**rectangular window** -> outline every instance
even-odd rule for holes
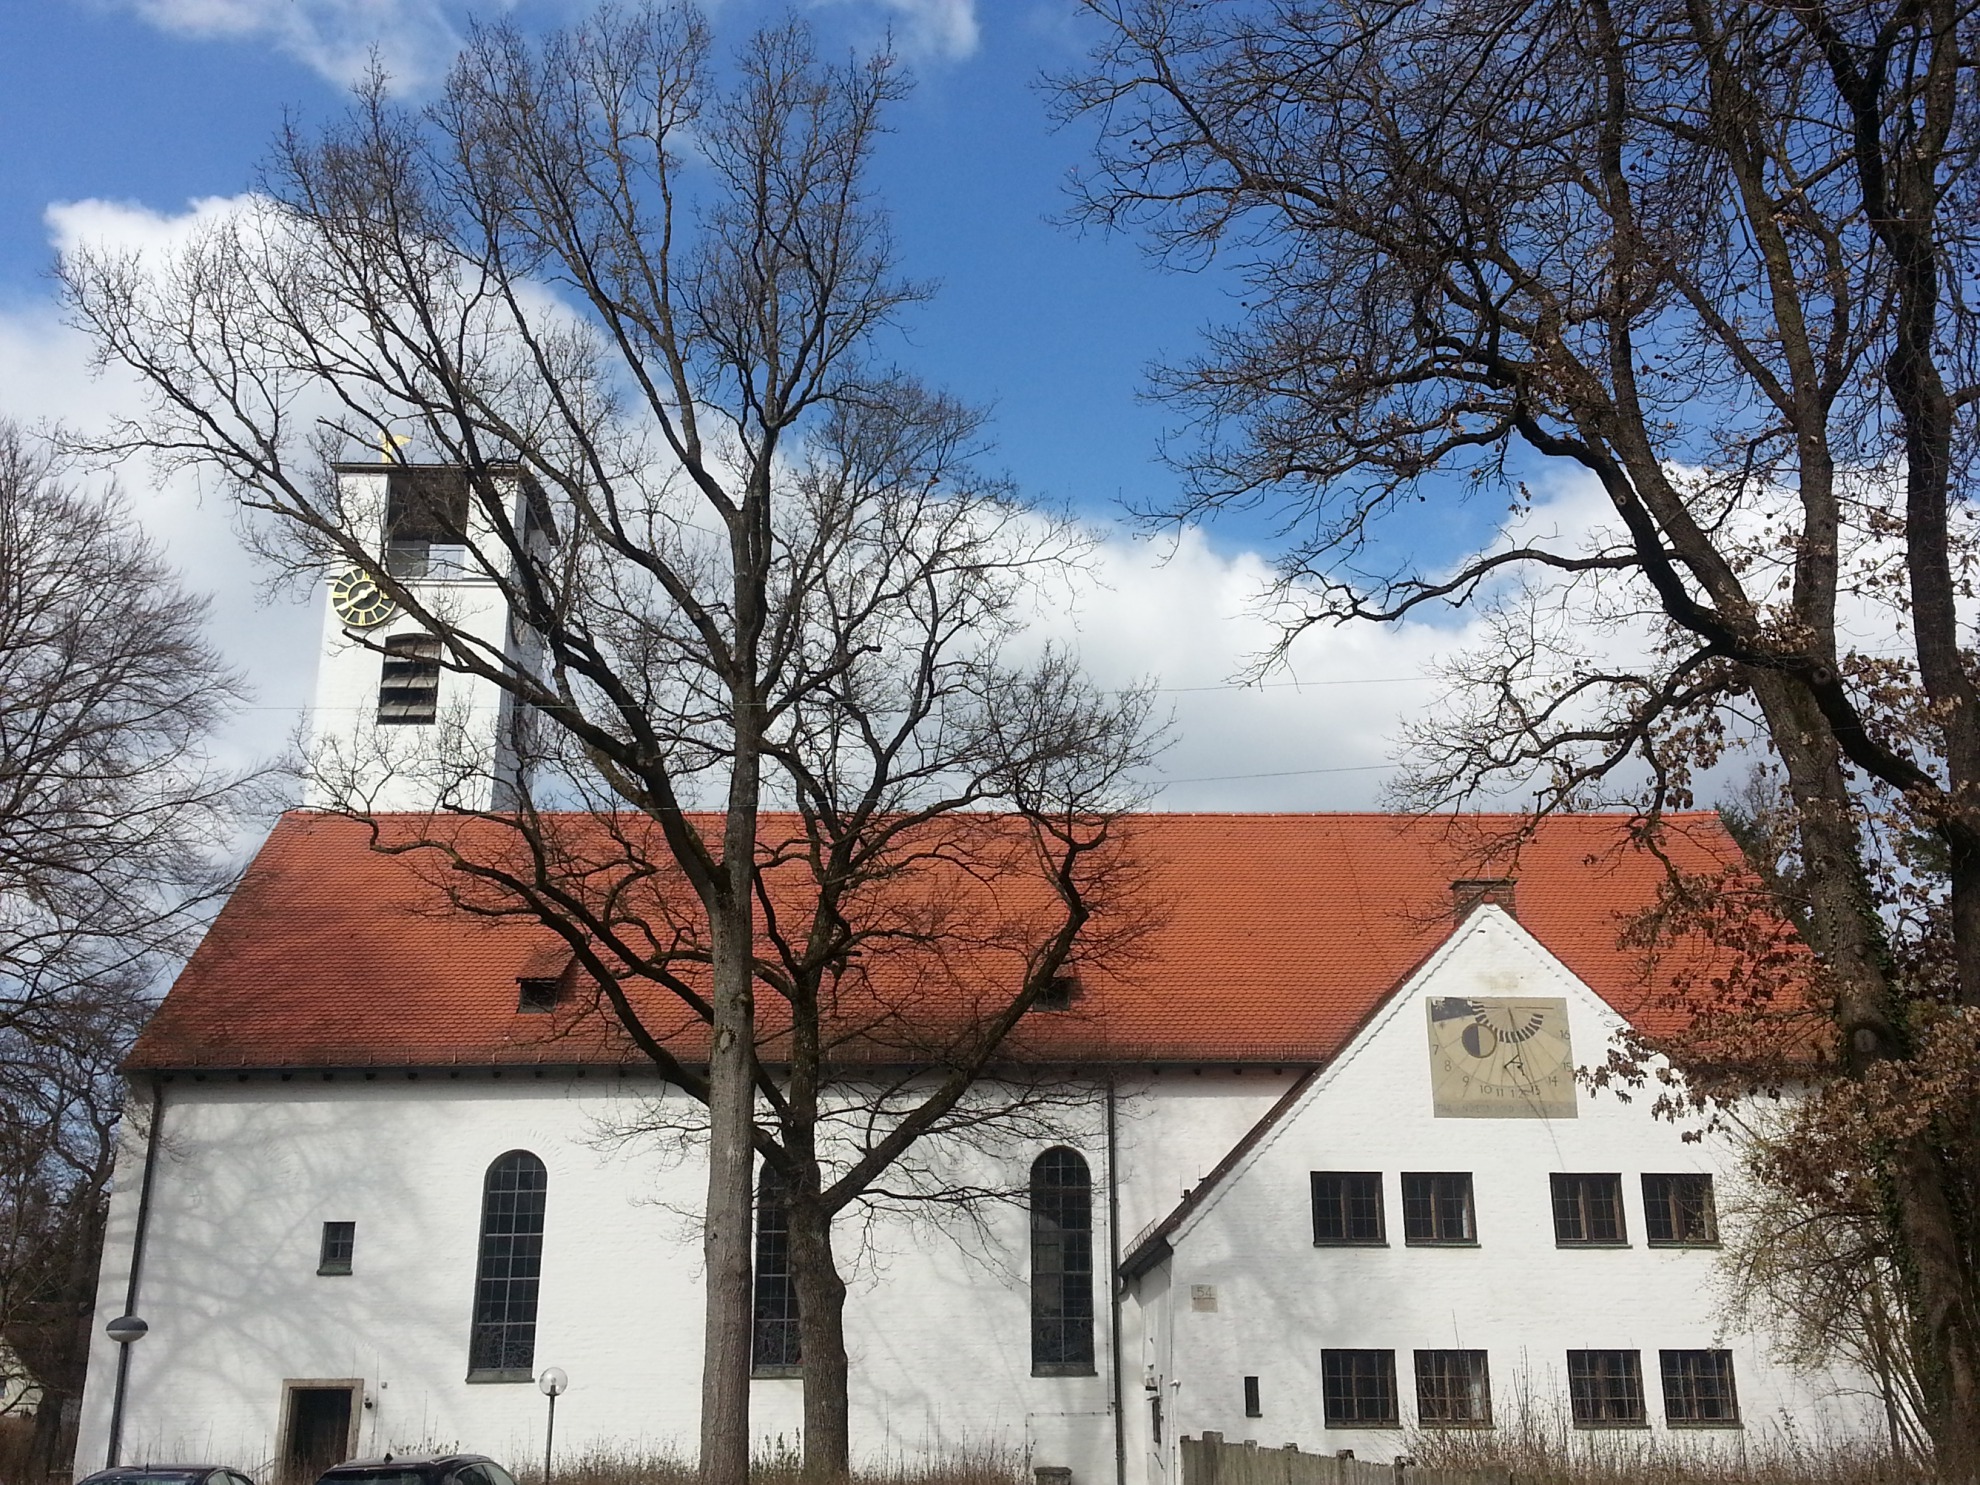
[[[1419,1422],[1424,1426],[1453,1427],[1486,1427],[1492,1422],[1487,1352],[1479,1350],[1421,1350],[1414,1352]]]
[[[1687,1173],[1683,1174],[1646,1174],[1642,1177],[1647,1241],[1652,1246],[1716,1246],[1718,1241],[1711,1175]]]
[[[1393,1350],[1322,1350],[1323,1395],[1326,1427],[1374,1427],[1399,1425]]]
[[[1314,1233],[1315,1245],[1383,1245],[1386,1241],[1381,1173],[1372,1172],[1311,1172]]]
[[[318,1275],[348,1275],[352,1273],[355,1223],[351,1221],[325,1221],[322,1227]]]
[[[1665,1351],[1660,1352],[1666,1421],[1673,1426],[1736,1425],[1739,1421],[1731,1352],[1720,1350]]]
[[[1259,1378],[1253,1374],[1243,1377],[1243,1388],[1245,1416],[1251,1418],[1262,1417],[1262,1405]]]
[[[1557,1245],[1619,1246],[1627,1243],[1620,1189],[1620,1176],[1615,1174],[1555,1174],[1551,1177],[1553,1212]]]
[[[1473,1213],[1472,1176],[1468,1173],[1404,1173],[1401,1178],[1406,1243],[1411,1245],[1472,1244],[1476,1241]]]
[[[427,725],[436,721],[441,662],[440,639],[432,635],[412,634],[386,638],[378,704],[378,721],[384,725]]]
[[[752,1370],[761,1375],[795,1375],[801,1363],[797,1293],[790,1261],[790,1224],[783,1180],[774,1169],[766,1167],[760,1180],[757,1210],[752,1343]]]
[[[1609,1351],[1571,1351],[1567,1353],[1572,1415],[1576,1427],[1621,1427],[1642,1425],[1646,1422],[1639,1352],[1632,1350]]]

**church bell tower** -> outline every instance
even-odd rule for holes
[[[307,752],[304,806],[366,813],[500,810],[514,807],[523,775],[516,706],[500,686],[452,665],[442,632],[460,636],[487,655],[521,667],[530,658],[509,620],[508,604],[490,566],[508,559],[461,466],[387,463],[335,465],[344,511],[356,529],[370,531],[381,565],[431,619],[431,626],[388,596],[360,567],[331,574]],[[497,476],[499,489],[511,489],[511,530],[537,532],[541,497],[520,472]]]

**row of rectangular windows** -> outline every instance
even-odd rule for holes
[[[1388,1243],[1383,1177],[1379,1172],[1311,1172],[1314,1244],[1380,1246]],[[1404,1242],[1411,1245],[1472,1245],[1478,1242],[1471,1173],[1405,1173],[1401,1177]],[[1625,1246],[1628,1241],[1619,1173],[1551,1175],[1552,1212],[1556,1241],[1559,1246]],[[1641,1176],[1646,1234],[1651,1246],[1709,1246],[1718,1242],[1711,1175],[1692,1173],[1654,1173]]]
[[[1322,1351],[1322,1388],[1326,1426],[1337,1428],[1400,1426],[1395,1350],[1330,1349]],[[1583,1350],[1566,1352],[1571,1411],[1575,1426],[1589,1428],[1647,1426],[1641,1352],[1634,1350]],[[1486,1427],[1492,1423],[1491,1390],[1487,1352],[1480,1350],[1419,1350],[1413,1353],[1418,1422],[1425,1427]],[[1730,1351],[1709,1350],[1660,1350],[1659,1358],[1665,1421],[1672,1426],[1731,1426],[1740,1420]],[[1263,1416],[1257,1377],[1245,1378],[1246,1415]]]

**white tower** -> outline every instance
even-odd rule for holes
[[[520,778],[515,706],[495,683],[448,665],[448,647],[434,630],[447,631],[516,666],[527,662],[500,586],[489,575],[489,565],[507,559],[484,510],[471,496],[467,470],[453,465],[335,465],[347,521],[369,532],[385,569],[434,620],[433,629],[391,600],[357,568],[333,575],[326,609],[312,725],[309,730],[304,805],[371,813],[512,808]],[[541,497],[520,473],[502,480],[514,492],[508,516],[515,530],[536,530]]]

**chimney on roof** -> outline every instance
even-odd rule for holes
[[[1451,898],[1454,920],[1461,923],[1479,906],[1487,904],[1496,906],[1517,919],[1515,896],[1516,880],[1510,877],[1456,879],[1450,883]]]

